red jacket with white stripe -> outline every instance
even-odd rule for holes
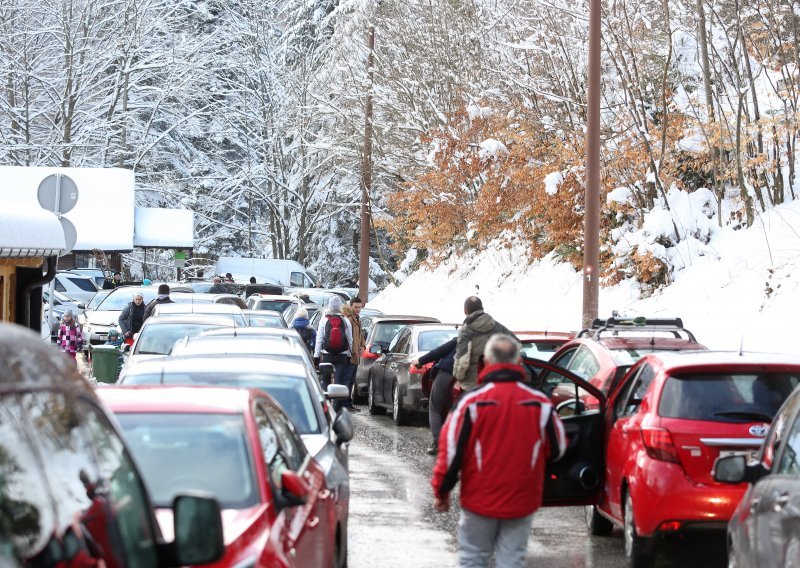
[[[442,498],[452,490],[461,474],[461,506],[470,512],[492,518],[511,519],[524,517],[535,512],[541,504],[546,459],[554,461],[562,456],[566,448],[566,438],[563,426],[550,400],[542,393],[523,384],[528,375],[523,366],[514,364],[497,364],[485,367],[480,375],[478,388],[465,393],[449,416],[440,434],[438,456],[432,480],[435,495]]]

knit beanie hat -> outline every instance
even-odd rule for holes
[[[303,307],[301,307],[295,312],[294,317],[295,320],[300,319],[308,319],[308,314],[307,310]]]
[[[341,311],[342,303],[342,298],[337,295],[330,297],[328,305],[329,309],[331,313],[338,313]]]

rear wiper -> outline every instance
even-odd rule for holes
[[[773,417],[765,413],[755,411],[737,410],[730,410],[728,411],[722,411],[713,413],[715,416],[719,416],[737,418],[761,420],[767,422],[772,422]]]

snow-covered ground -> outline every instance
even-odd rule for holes
[[[800,312],[800,201],[780,206],[761,215],[752,227],[738,231],[722,227],[702,249],[687,247],[681,263],[686,267],[676,273],[672,284],[647,298],[642,298],[638,284],[628,281],[600,289],[599,317],[608,317],[614,309],[628,316],[681,317],[686,327],[694,332],[700,342],[713,349],[739,349],[741,343],[745,350],[800,353],[800,338],[793,336]],[[388,313],[406,313],[432,315],[449,322],[463,321],[463,300],[478,291],[486,310],[507,326],[517,330],[579,330],[581,323],[582,297],[581,275],[568,265],[554,262],[550,257],[528,266],[523,250],[498,247],[485,252],[447,261],[433,270],[423,268],[413,273],[398,287],[390,286],[368,305]]]

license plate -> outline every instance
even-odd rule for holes
[[[755,457],[758,451],[759,450],[721,450],[719,453],[719,457],[722,458],[730,456],[740,455],[744,455],[749,461]]]

